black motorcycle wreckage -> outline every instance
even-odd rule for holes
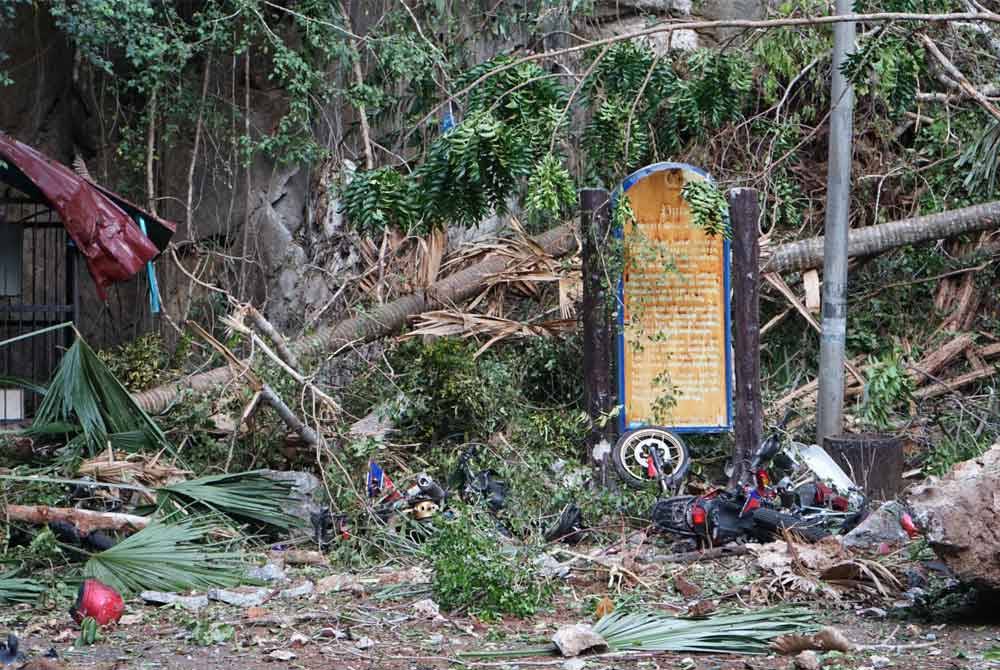
[[[654,505],[651,515],[654,526],[660,531],[692,540],[699,546],[719,546],[734,542],[756,541],[767,542],[789,531],[808,541],[817,541],[833,533],[846,532],[861,522],[866,512],[866,499],[860,490],[821,447],[782,440],[787,417],[759,446],[748,467],[752,481],[725,488],[715,488],[701,495],[670,495],[680,488],[690,467],[690,454],[678,435],[661,428],[650,427],[624,434],[612,452],[613,462],[625,483],[634,487],[656,486],[663,496]]]

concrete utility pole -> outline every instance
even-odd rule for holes
[[[817,443],[822,445],[825,437],[841,434],[843,425],[844,370],[846,336],[848,239],[854,96],[852,86],[840,69],[855,46],[855,22],[835,23],[832,74],[831,113],[824,246],[824,263],[822,301],[822,326],[817,414]],[[838,15],[851,14],[852,0],[836,0],[835,11]]]

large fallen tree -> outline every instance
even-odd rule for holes
[[[424,312],[452,306],[477,294],[490,278],[505,270],[509,259],[501,253],[491,253],[480,261],[424,289],[389,302],[370,312],[345,320],[292,343],[289,348],[295,356],[337,355],[352,346],[392,334],[403,328],[408,319]],[[896,247],[1000,227],[1000,201],[852,230],[849,239],[849,253],[852,257],[875,255]],[[135,399],[144,410],[153,413],[162,412],[185,389],[203,392],[223,386],[238,374],[238,368],[223,366],[136,394]],[[779,272],[798,271],[819,267],[823,258],[823,236],[777,246],[762,263],[762,272]],[[575,223],[567,223],[534,237],[533,241],[546,254],[553,257],[563,256],[576,248]]]

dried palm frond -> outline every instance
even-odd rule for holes
[[[235,586],[243,580],[245,566],[242,553],[229,551],[226,543],[204,542],[214,526],[204,519],[195,518],[175,523],[155,522],[107,550],[91,556],[84,567],[84,576],[95,578],[127,594],[150,590],[176,592]]]
[[[113,483],[137,483],[150,488],[156,488],[175,482],[184,480],[192,472],[177,468],[161,460],[162,453],[152,456],[108,449],[102,454],[84,462],[79,466],[78,475],[90,477],[98,482]]]
[[[572,319],[553,320],[532,324],[491,316],[447,310],[438,310],[418,315],[414,330],[403,337],[407,338],[426,335],[441,336],[460,335],[464,337],[486,336],[490,338],[475,354],[476,358],[497,342],[508,338],[551,337],[576,329],[577,322]]]

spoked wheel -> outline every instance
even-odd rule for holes
[[[690,457],[686,446],[678,435],[662,428],[651,427],[627,432],[620,437],[612,452],[612,458],[619,476],[629,487],[640,489],[656,485],[657,481],[655,477],[650,475],[650,456],[653,450],[657,450],[663,467],[663,482],[671,488],[685,478],[690,466]]]

